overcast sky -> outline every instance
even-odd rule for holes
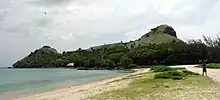
[[[74,50],[78,48],[87,48],[91,46],[107,43],[119,42],[120,40],[127,41],[136,39],[148,32],[152,28],[161,24],[167,24],[171,26],[176,30],[178,37],[183,40],[201,38],[202,35],[211,36],[217,36],[220,32],[220,1],[218,0],[0,0],[0,66],[11,66],[16,61],[26,56],[32,51],[44,45],[49,45],[55,48],[60,52],[66,50]]]

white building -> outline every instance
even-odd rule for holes
[[[75,66],[74,65],[74,63],[70,63],[66,66],[71,67]]]

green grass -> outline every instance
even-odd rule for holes
[[[157,73],[154,77],[156,79],[168,79],[179,80],[184,79],[188,76],[199,75],[198,73],[190,72],[192,71],[187,71],[186,68],[173,68],[166,66],[160,65],[158,66],[152,66],[150,70],[154,72],[159,72],[161,73]]]
[[[216,63],[210,63],[206,65],[208,67],[206,68],[215,69],[220,69],[220,64]],[[201,65],[197,65],[199,66],[195,66],[201,68],[203,66]]]
[[[209,77],[195,76],[188,77],[184,80],[180,80],[164,79],[154,79],[151,77],[155,75],[155,73],[144,73],[146,74],[142,74],[142,78],[134,79],[134,81],[128,85],[129,86],[123,89],[115,90],[99,94],[95,96],[90,98],[92,100],[139,100],[144,98],[148,100],[152,100],[159,99],[161,96],[162,98],[160,99],[164,99],[163,96],[166,97],[166,96],[170,97],[168,95],[164,96],[164,94],[171,92],[171,94],[174,93],[174,95],[169,95],[172,96],[177,96],[179,95],[175,95],[175,90],[176,92],[180,91],[184,91],[195,90],[197,86],[198,87],[209,86],[209,85],[214,83],[207,78]],[[152,76],[150,77],[145,77],[147,76]]]
[[[220,69],[220,64],[214,63],[209,63],[211,64],[207,64],[207,68]]]
[[[156,74],[154,77],[156,79],[168,79],[179,80],[184,79],[189,76],[200,75],[198,73],[190,72],[192,71],[182,70],[171,70],[173,71],[168,71]]]
[[[140,40],[136,40],[131,42],[119,43],[121,42],[109,44],[97,46],[92,47],[90,48],[97,49],[103,48],[105,47],[110,48],[118,46],[124,46],[130,48],[131,48],[131,45],[135,44],[134,47],[138,47],[139,45],[144,46],[151,44],[155,44],[158,45],[164,43],[172,43],[173,41],[180,42],[182,41],[174,37],[169,35],[170,34],[162,33],[161,34],[151,35],[149,37],[141,38]]]
[[[159,66],[152,66],[150,69],[151,71],[156,72],[164,72],[168,71],[181,70],[186,69],[184,68],[172,68],[167,66],[161,65],[157,65]]]
[[[150,69],[151,71],[156,72],[160,72],[171,71],[173,69],[171,68],[163,65],[160,65],[156,66],[152,66]]]
[[[190,71],[186,70],[185,70],[181,71],[186,75],[188,76],[193,75],[199,75],[201,74]]]
[[[155,79],[177,79],[177,77],[180,79],[184,79],[185,76],[183,72],[177,71],[166,71],[168,72],[159,73],[154,76]]]
[[[217,85],[211,80],[207,77],[204,77],[193,72],[185,70],[186,69],[180,68],[174,68],[179,70],[173,70],[171,67],[171,71],[160,72],[154,73],[156,72],[151,72],[143,73],[136,75],[131,75],[118,81],[127,81],[125,80],[130,79],[134,80],[125,88],[106,92],[97,95],[88,99],[93,100],[144,100],[169,100],[176,100],[181,99],[181,95],[189,99],[194,99],[200,95],[205,97],[206,98],[211,98],[214,96],[205,92],[208,91],[216,91],[211,89],[215,89],[217,88],[213,87]],[[161,73],[171,75],[171,79],[170,77],[166,79],[160,79],[162,78],[155,79],[155,77]]]

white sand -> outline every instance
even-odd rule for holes
[[[100,81],[96,81],[91,83],[86,84],[77,86],[73,86],[66,88],[56,90],[48,92],[42,93],[37,94],[28,96],[27,97],[17,98],[13,100],[80,100],[85,99],[87,98],[106,91],[114,90],[126,87],[131,81],[131,80],[116,81],[123,79],[123,78],[133,74],[138,74],[143,73],[148,71],[149,69],[145,68],[147,69],[136,69],[136,71],[137,72],[126,75],[114,78],[104,80]]]

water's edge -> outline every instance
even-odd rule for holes
[[[85,81],[80,83],[66,84],[65,83],[61,85],[57,85],[57,86],[53,84],[51,85],[49,85],[45,87],[41,87],[37,90],[23,90],[13,91],[2,93],[0,93],[0,98],[2,98],[4,100],[10,100],[15,98],[19,98],[32,95],[41,93],[53,91],[61,89],[63,89],[75,86],[90,84],[94,82],[98,82],[100,81],[109,79],[122,76],[127,74],[135,72],[134,70],[125,70],[127,71],[121,70],[117,70],[117,73],[122,73],[117,75],[113,75],[102,77],[97,79],[93,79]],[[9,69],[12,70],[14,69]]]

